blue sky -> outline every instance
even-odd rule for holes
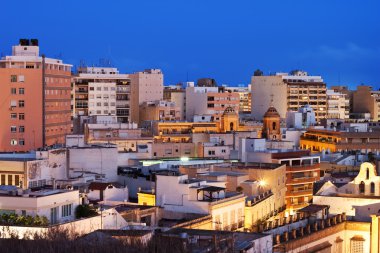
[[[110,59],[114,65],[124,72],[138,71],[147,68],[161,68],[165,75],[165,84],[172,84],[180,81],[193,80],[203,77],[214,77],[219,84],[239,85],[249,83],[253,71],[258,68],[262,69],[265,73],[303,69],[314,75],[322,75],[328,85],[346,85],[355,86],[362,83],[380,88],[380,0],[321,0],[317,1],[303,0],[239,0],[235,1],[213,0],[135,0],[114,0],[104,1],[96,0],[34,1],[18,0],[4,0],[1,5],[2,21],[0,32],[0,53],[9,54],[11,45],[17,43],[19,38],[36,38],[40,40],[41,51],[50,57],[62,57],[66,62],[76,65],[83,59],[88,65],[97,64],[100,58]]]

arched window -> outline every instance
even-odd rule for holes
[[[272,130],[276,130],[276,122],[272,122]]]
[[[367,168],[366,171],[366,178],[368,181],[369,177],[369,168]]]
[[[371,182],[370,187],[370,193],[373,194],[375,193],[375,183],[373,182]]]
[[[359,192],[360,194],[364,194],[365,192],[365,185],[363,181],[362,180],[359,186]]]
[[[232,121],[230,124],[230,131],[233,131],[234,129],[234,123]]]

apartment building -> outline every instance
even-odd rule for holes
[[[251,85],[248,85],[248,87],[225,87],[226,91],[226,92],[237,93],[239,94],[239,112],[244,113],[251,113],[251,103],[252,99],[251,95]]]
[[[140,122],[139,117],[139,107],[142,103],[152,101],[159,101],[163,100],[163,72],[159,69],[147,69],[141,72],[137,72],[129,75],[131,82],[131,109],[130,116],[132,122],[136,123]]]
[[[0,127],[0,152],[20,152],[27,151],[55,144],[63,144],[65,140],[65,135],[71,132],[71,111],[70,107],[71,75],[71,69],[72,65],[66,64],[61,60],[40,56],[38,40],[21,39],[19,45],[12,46],[12,55],[2,57],[0,61],[0,76],[2,100],[0,106],[0,116],[2,120]]]
[[[289,73],[278,73],[269,76],[257,75],[252,76],[251,82],[252,86],[252,114],[255,119],[261,120],[266,110],[271,105],[275,107],[282,118],[286,118],[286,111],[292,111],[297,112],[300,107],[308,104],[312,107],[316,115],[317,122],[325,118],[327,113],[326,92],[326,86],[321,76],[310,76],[305,72],[296,70]]]
[[[357,86],[357,90],[353,91],[352,100],[352,112],[355,113],[370,113],[370,120],[372,121],[376,121],[380,120],[379,116],[380,112],[380,91],[373,91],[371,86],[359,85],[361,86]]]
[[[162,101],[148,101],[150,102],[145,102],[140,105],[139,116],[140,123],[146,121],[180,121],[182,117],[181,114],[181,109],[174,103],[176,102]]]
[[[349,102],[350,104],[349,99],[346,94],[338,92],[336,92],[333,90],[328,90],[326,91],[327,101],[327,118],[337,119],[341,119],[345,120],[349,118],[349,109],[350,107]]]
[[[190,85],[186,87],[186,121],[193,121],[195,115],[211,115],[211,121],[220,121],[223,114],[227,107],[231,107],[234,111],[239,112],[239,94],[235,92],[226,92],[225,87],[209,86],[194,86],[190,84]]]
[[[73,117],[89,116],[108,115],[117,116],[117,121],[121,123],[126,123],[130,122],[130,107],[131,81],[127,74],[120,74],[117,68],[105,67],[78,67],[78,74],[73,79]]]
[[[175,104],[179,109],[181,118],[179,119],[182,121],[186,121],[186,95],[185,90],[182,85],[183,84],[178,84],[174,86],[165,86],[164,89],[164,100],[174,102]],[[188,85],[188,83],[185,84]]]
[[[349,151],[358,150],[362,152],[373,152],[380,151],[380,133],[372,130],[368,131],[361,132],[354,129],[347,129],[344,131],[337,131],[329,129],[322,129],[310,128],[302,135],[300,141],[300,145],[302,149],[308,149],[314,152],[320,152],[324,151],[329,152],[334,152]]]

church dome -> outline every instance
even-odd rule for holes
[[[280,116],[275,107],[271,106],[270,106],[267,111],[264,115],[264,118],[271,117],[276,117],[280,118]]]
[[[223,116],[226,115],[236,115],[236,113],[233,107],[229,106],[224,110],[223,115]]]

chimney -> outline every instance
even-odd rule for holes
[[[281,242],[281,238],[280,240],[281,237],[279,233],[278,235],[277,233],[276,238],[275,240],[276,244],[280,244]]]
[[[323,230],[325,226],[325,220],[320,220],[320,229]]]
[[[283,234],[284,241],[287,242],[289,238],[288,237],[288,233],[286,230]]]
[[[292,232],[292,239],[296,239],[297,237],[296,232],[297,234],[297,230],[295,229],[293,229]]]
[[[304,233],[304,227],[300,227],[299,229],[299,233],[300,237],[303,237]]]
[[[313,230],[314,232],[318,231],[318,225],[316,221],[314,224],[313,222]]]
[[[344,211],[342,214],[342,221],[346,221],[347,219],[346,214]]]
[[[306,229],[307,234],[310,234],[311,232],[311,228],[310,224],[307,224]]]

